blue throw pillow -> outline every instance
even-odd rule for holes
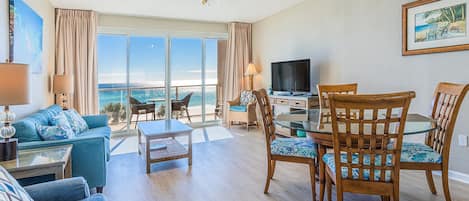
[[[85,131],[88,130],[88,126],[85,120],[79,115],[77,111],[73,109],[68,109],[70,110],[64,111],[65,116],[66,116],[69,123],[73,131],[76,135]]]
[[[33,201],[33,200],[27,193],[9,173],[1,166],[0,167],[0,200],[5,201]]]
[[[55,116],[51,119],[52,126],[37,125],[37,128],[38,132],[42,139],[47,141],[50,140],[60,140],[72,138],[74,135],[74,133],[67,119],[66,115],[62,112]]]

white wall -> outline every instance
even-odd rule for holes
[[[227,24],[223,23],[217,23],[171,19],[147,17],[141,17],[118,15],[100,14],[98,23],[100,32],[122,33],[141,34],[145,35],[164,34],[170,33],[173,34],[188,35],[213,36],[215,37],[227,35],[228,29]]]
[[[338,83],[355,82],[359,83],[359,92],[365,93],[384,92],[403,90],[413,90],[417,92],[417,98],[413,100],[411,108],[412,112],[429,113],[433,91],[438,82],[445,81],[464,83],[469,83],[469,51],[413,56],[405,57],[401,56],[401,5],[412,0],[361,0],[357,1],[341,0],[306,0],[305,2],[254,24],[253,29],[253,44],[254,60],[262,69],[261,75],[256,78],[256,88],[266,87],[270,86],[270,63],[274,61],[304,58],[311,58],[317,82],[326,83]],[[469,148],[456,146],[454,143],[452,147],[450,169],[469,174]],[[457,134],[469,135],[469,115],[469,98],[466,96],[456,127],[453,143],[457,140]]]
[[[31,104],[20,106],[12,106],[12,110],[16,113],[18,118],[20,118],[36,111],[53,103],[53,94],[49,92],[49,75],[53,74],[55,66],[55,55],[54,51],[55,41],[55,24],[54,9],[48,0],[25,0],[25,2],[43,18],[44,27],[43,32],[43,72],[40,74],[32,74],[31,79]],[[8,19],[8,0],[2,0],[0,3],[0,61],[3,62],[8,58],[9,40],[9,32],[8,28],[9,24]]]

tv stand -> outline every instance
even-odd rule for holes
[[[274,117],[279,114],[284,113],[290,112],[298,110],[307,110],[315,108],[319,108],[319,98],[317,95],[313,96],[299,95],[291,95],[287,96],[283,95],[270,95],[270,100]],[[288,136],[292,136],[292,130],[279,127],[276,127],[277,133],[283,135]]]

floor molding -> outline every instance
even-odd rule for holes
[[[456,171],[449,170],[448,173],[449,179],[457,181],[464,183],[469,184],[469,174],[467,174]],[[433,174],[440,176],[441,176],[441,171],[433,171]]]

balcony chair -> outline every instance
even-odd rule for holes
[[[135,124],[135,129],[139,120],[139,116],[141,115],[145,115],[145,120],[147,120],[147,114],[152,114],[153,120],[155,120],[156,116],[155,109],[155,105],[153,104],[148,104],[140,102],[140,101],[133,97],[130,97],[131,115],[131,120],[133,116],[133,115],[137,115],[136,123]]]
[[[256,111],[256,98],[252,91],[246,90],[241,92],[240,96],[238,96],[235,100],[231,101],[227,101],[227,105],[229,110],[227,117],[228,127],[231,128],[231,126],[234,121],[246,123],[246,127],[249,132],[249,127],[253,122],[257,127],[258,125]]]
[[[191,98],[193,94],[193,92],[191,92],[182,99],[180,100],[172,100],[171,103],[172,112],[177,112],[176,119],[179,119],[179,116],[183,116],[181,115],[185,112],[189,122],[192,123],[188,109]]]

